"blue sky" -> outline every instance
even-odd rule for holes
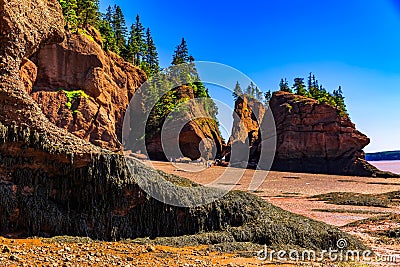
[[[342,85],[350,115],[357,128],[371,138],[371,143],[365,150],[369,152],[400,149],[400,121],[399,117],[400,91],[400,0],[362,1],[358,0],[346,1],[342,0],[330,1],[313,0],[271,1],[186,1],[141,1],[137,0],[127,1],[99,0],[103,11],[107,6],[115,4],[120,5],[124,12],[128,26],[134,21],[136,14],[139,14],[145,27],[150,27],[159,52],[161,65],[166,68],[171,61],[171,55],[183,36],[187,40],[190,52],[198,60],[219,62],[236,68],[251,78],[263,90],[276,90],[281,77],[285,77],[292,81],[294,77],[306,77],[311,70],[328,90],[332,90]],[[211,90],[212,96],[225,102],[229,101],[229,93],[224,90]]]

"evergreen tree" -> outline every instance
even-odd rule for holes
[[[122,11],[120,7],[116,6],[114,7],[115,11],[113,15],[112,25],[115,37],[116,44],[117,50],[117,54],[126,52],[126,35],[127,31],[125,19]]]
[[[146,52],[147,52],[145,39],[144,34],[144,28],[141,22],[140,21],[140,16],[138,15],[137,14],[135,23],[133,27],[134,27],[134,35],[132,36],[134,45],[133,44],[134,51],[133,49],[134,63],[135,65],[140,66],[143,58],[146,56]]]
[[[115,5],[113,9],[111,6],[108,6],[106,10],[106,12],[103,17],[103,20],[107,21],[111,26],[112,24],[112,29],[114,30],[113,24],[113,20],[115,12]]]
[[[313,87],[317,89],[319,88],[319,83],[315,76],[313,74]]]
[[[146,35],[146,47],[147,49],[146,56],[145,60],[149,68],[149,72],[150,76],[151,76],[158,72],[160,68],[159,66],[158,53],[152,37],[151,32],[149,28],[147,28]]]
[[[265,92],[264,97],[265,101],[265,105],[268,105],[270,100],[272,96],[272,94],[270,90],[269,90]]]
[[[76,30],[78,26],[78,17],[76,13],[77,8],[78,8],[76,0],[61,0],[59,1],[62,8],[63,14],[66,24],[66,29]]]
[[[313,74],[310,72],[308,79],[308,90],[310,97],[317,99],[320,97],[320,93],[318,85],[318,82]]]
[[[135,62],[135,51],[138,51],[139,49],[137,42],[135,42],[136,37],[136,29],[135,24],[132,24],[130,30],[129,34],[128,41],[125,52],[123,56],[123,58],[127,61],[136,65]]]
[[[106,52],[107,51],[109,50],[114,52],[117,51],[117,48],[113,30],[112,29],[111,24],[106,20],[101,20],[99,23],[99,31],[102,37],[103,43],[103,48]]]
[[[78,26],[81,28],[85,28],[89,25],[93,26],[97,24],[100,18],[99,7],[99,1],[97,0],[79,0],[78,3],[77,10],[78,22]]]
[[[173,57],[172,65],[177,66],[177,67],[172,69],[174,77],[178,79],[175,83],[182,83],[186,84],[195,82],[199,80],[199,76],[195,65],[193,56],[189,55],[189,52],[187,44],[184,38],[182,38],[181,42],[176,48],[174,52]]]
[[[189,54],[187,44],[184,38],[182,38],[181,43],[181,44],[177,46],[175,51],[174,52],[173,59],[171,64],[173,65],[177,65],[194,61],[194,59],[191,55],[190,57]]]
[[[307,83],[308,83],[308,91],[310,91],[312,87],[312,78],[313,76],[311,72],[310,71],[309,75]]]
[[[250,97],[252,92],[252,83],[249,83],[251,84],[247,86],[244,94],[248,97]]]
[[[302,78],[295,78],[294,81],[293,87],[295,94],[303,96],[305,96],[307,95],[307,91],[304,83],[304,79]]]
[[[250,97],[255,98],[255,86],[253,82],[251,82],[250,85]]]
[[[289,86],[287,79],[285,78],[286,79],[281,79],[279,86],[280,89],[278,90],[282,91],[292,93],[292,91]]]
[[[240,85],[238,81],[237,81],[233,92],[232,94],[235,101],[240,97],[242,97],[243,93],[243,92]]]
[[[258,101],[263,102],[264,100],[264,98],[263,100],[264,96],[262,92],[258,87],[256,87],[255,92],[255,96]]]
[[[247,97],[259,100],[261,103],[263,100],[263,95],[262,93],[256,85],[252,82],[251,81],[249,85],[246,89],[246,91],[245,93]]]
[[[131,25],[131,29],[129,35],[127,49],[127,54],[125,57],[127,61],[131,62],[137,66],[139,66],[143,69],[148,69],[147,63],[142,64],[147,54],[147,48],[145,35],[144,31],[144,27],[140,21],[140,16],[137,14],[135,23]]]
[[[347,109],[345,103],[343,94],[341,86],[339,86],[338,90],[334,90],[333,93],[334,101],[335,99],[337,109],[339,110],[341,115],[347,114]]]

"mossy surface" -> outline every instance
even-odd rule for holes
[[[341,205],[369,206],[378,207],[388,207],[390,203],[386,198],[375,195],[364,194],[349,192],[334,192],[310,197],[322,201],[324,201],[330,204]]]
[[[325,201],[330,204],[343,205],[368,206],[381,207],[398,206],[400,203],[400,191],[394,191],[386,193],[378,194],[365,194],[349,192],[334,192],[325,194],[317,195],[310,197],[321,201]]]
[[[64,92],[67,98],[67,102],[65,105],[68,109],[72,109],[73,102],[78,99],[81,98],[89,99],[91,97],[82,90],[74,90],[70,91],[62,89],[59,89],[63,92]],[[74,112],[77,112],[75,109]]]
[[[234,242],[240,244],[250,243],[264,245],[288,245],[318,249],[327,249],[335,246],[337,239],[346,238],[351,248],[364,248],[362,243],[334,227],[285,211],[266,202],[254,195],[238,191],[234,191],[209,204],[191,208],[178,207],[165,204],[147,195],[136,183],[138,178],[148,176],[156,189],[158,179],[165,179],[182,186],[193,187],[199,186],[191,181],[148,168],[134,160],[130,163],[133,167],[131,172],[127,169],[125,159],[122,155],[106,152],[93,154],[88,162],[83,165],[81,155],[65,154],[62,144],[51,143],[44,133],[17,126],[4,126],[0,124],[0,233],[20,232],[22,236],[78,236],[101,240],[113,240],[143,238],[147,237],[158,243],[168,243],[177,245],[192,244],[221,244]],[[174,198],[177,193],[172,190],[164,193],[169,197]]]

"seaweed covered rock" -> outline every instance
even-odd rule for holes
[[[271,205],[252,195],[241,192],[231,192],[224,197],[204,206],[189,208],[171,206],[156,200],[144,192],[136,182],[139,178],[168,179],[189,187],[197,185],[178,177],[172,177],[148,168],[134,161],[130,162],[133,171],[128,171],[125,158],[121,155],[102,150],[54,125],[45,117],[38,106],[24,89],[24,85],[19,78],[20,68],[23,58],[29,57],[38,47],[50,42],[62,40],[63,21],[60,8],[55,0],[34,0],[29,2],[18,0],[1,1],[0,33],[4,33],[0,43],[1,59],[8,67],[0,72],[0,233],[22,236],[44,235],[75,235],[107,240],[122,238],[192,235],[202,232],[217,232],[228,236],[239,242],[251,242],[263,244],[285,244],[324,249],[334,246],[339,238],[346,238],[352,248],[365,248],[359,241],[331,226],[289,213]],[[170,191],[166,193],[173,196],[175,192]]]
[[[266,244],[271,246],[290,245],[306,248],[321,249],[334,248],[338,239],[344,238],[352,245],[348,248],[366,249],[359,241],[332,226],[298,215],[285,211],[266,202],[254,195],[238,191],[231,192],[219,199],[209,204],[197,207],[179,207],[167,205],[147,195],[136,182],[139,177],[150,177],[154,182],[153,187],[158,187],[157,179],[166,179],[188,187],[200,186],[183,178],[169,175],[146,167],[135,160],[131,161],[132,172],[127,170],[124,157],[118,154],[102,153],[94,154],[87,165],[79,166],[80,157],[63,162],[47,151],[43,135],[18,126],[8,127],[0,125],[1,170],[0,175],[0,233],[27,236],[37,235],[44,236],[66,235],[83,236],[104,240],[117,240],[122,238],[192,236],[193,244],[222,243],[230,241],[244,243]],[[203,238],[206,232],[213,232],[213,237]],[[177,192],[168,191],[172,198]],[[187,238],[183,237],[182,242]]]

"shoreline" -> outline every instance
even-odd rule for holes
[[[123,240],[116,242],[97,241],[89,239],[68,237],[11,239],[0,237],[0,263],[9,266],[30,266],[34,265],[43,266],[100,266],[105,264],[109,265],[138,266],[215,266],[298,266],[298,263],[290,262],[262,261],[244,251],[228,252],[219,250],[212,245],[181,247],[160,246],[151,244],[150,239],[148,244],[136,241]],[[374,223],[357,226],[349,226],[350,223],[387,214],[394,214],[400,217],[400,207],[378,207],[339,205],[331,204],[309,198],[314,195],[332,192],[345,192],[377,194],[400,190],[400,178],[390,178],[392,179],[346,176],[268,171],[261,171],[236,169],[244,174],[242,178],[235,183],[234,190],[248,191],[281,208],[307,217],[333,225],[363,241],[366,245],[382,255],[398,255],[400,260],[400,244],[385,244],[377,242],[375,237],[368,232],[372,229],[382,230],[385,226],[378,228]],[[191,172],[182,170],[183,165],[175,166],[167,162],[149,162],[145,165],[152,165],[157,169],[187,178],[197,183],[206,184],[210,182],[227,168],[215,166],[199,171]],[[257,191],[249,191],[248,186],[255,172],[265,175],[266,179]],[[397,266],[389,263],[376,263],[365,265],[365,263],[347,263],[346,267],[371,266]],[[400,222],[389,221],[384,224],[388,228],[400,228]],[[318,263],[306,262],[307,266],[325,266],[330,262]]]

